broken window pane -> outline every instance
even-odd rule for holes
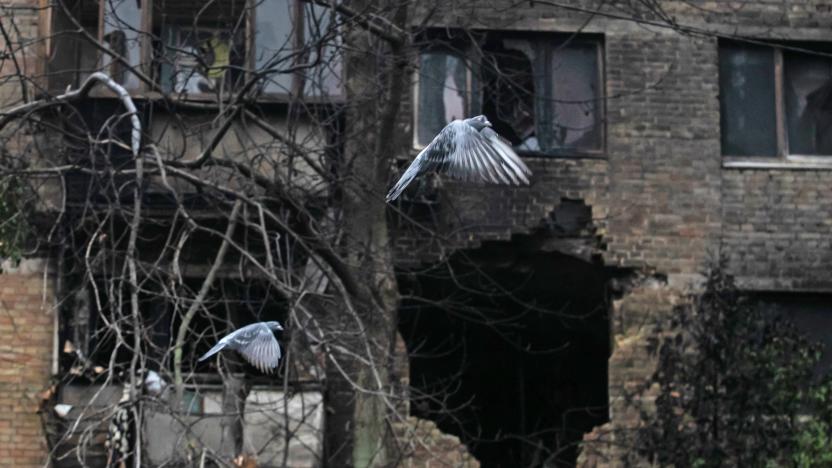
[[[264,0],[256,6],[255,57],[255,67],[256,71],[271,70],[277,70],[265,77],[262,89],[265,93],[278,94],[288,94],[292,91],[293,73],[282,73],[278,70],[287,70],[293,67],[294,52],[292,19],[294,15],[293,8],[294,1],[288,0]]]
[[[341,68],[340,39],[335,30],[331,25],[334,12],[331,8],[312,3],[302,2],[301,4],[304,11],[304,48],[308,51],[305,55],[307,62],[311,67],[302,70],[305,96],[335,96],[341,94]]]
[[[788,145],[790,154],[811,155],[832,155],[832,93],[832,61],[828,58],[796,53],[784,52],[784,86],[785,112],[788,134]]]
[[[464,60],[452,54],[440,52],[421,53],[418,84],[417,140],[418,144],[427,145],[443,127],[452,120],[466,118],[467,74],[467,66]]]
[[[731,44],[725,44],[720,46],[719,57],[720,103],[721,119],[721,141],[723,154],[731,156],[775,156],[777,152],[777,143],[775,98],[774,63],[773,48]]]
[[[596,151],[602,149],[602,106],[598,42],[577,40],[564,44],[551,36],[518,36],[486,41],[482,68],[484,85],[482,110],[492,123],[496,131],[510,141],[520,151],[544,154],[559,154],[571,151]]]
[[[102,66],[114,80],[130,89],[136,89],[141,85],[137,76],[128,69],[132,67],[139,67],[141,63],[141,40],[142,10],[143,0],[105,0],[103,11],[103,45],[116,55],[125,59],[126,63],[116,59],[106,53],[102,54]]]
[[[557,47],[552,52],[551,74],[552,78],[551,125],[546,132],[540,132],[547,137],[542,143],[543,151],[562,149],[596,150],[601,148],[601,119],[600,110],[602,103],[600,97],[598,53],[594,44],[573,44]]]
[[[490,50],[484,66],[485,83],[483,110],[498,133],[522,149],[533,151],[539,150],[536,133],[535,119],[535,89],[540,87],[541,75],[534,75],[533,59],[540,56],[532,50],[532,45],[529,41],[520,39],[505,39],[500,45]]]
[[[203,4],[185,0],[157,0],[154,6],[154,33],[161,38],[161,52],[156,59],[160,63],[159,72],[163,88],[169,92],[187,94],[229,91],[242,81],[245,58],[245,40],[246,16],[243,2],[211,2]]]

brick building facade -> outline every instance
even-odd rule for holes
[[[2,346],[2,369],[0,373],[0,390],[3,412],[0,424],[1,455],[5,466],[42,466],[47,448],[42,422],[42,404],[44,393],[48,390],[53,369],[54,332],[55,318],[51,311],[54,307],[54,279],[45,270],[45,263],[36,261],[25,261],[14,269],[5,264],[0,291],[0,298],[4,311],[0,324],[3,335]]]
[[[645,345],[652,318],[665,313],[697,284],[703,270],[722,254],[743,289],[775,293],[798,303],[803,294],[827,295],[832,289],[828,265],[832,258],[832,204],[826,197],[832,189],[832,152],[824,140],[823,124],[829,112],[818,92],[831,80],[832,4],[817,0],[768,2],[665,1],[660,5],[676,27],[639,4],[583,1],[555,2],[445,2],[433,16],[430,24],[438,29],[490,31],[497,42],[516,33],[534,32],[555,42],[574,34],[599,43],[601,87],[596,112],[602,137],[592,151],[573,151],[564,144],[549,156],[526,155],[534,178],[529,188],[476,188],[444,181],[427,204],[414,198],[403,206],[433,223],[442,236],[429,236],[405,223],[396,226],[396,247],[403,271],[464,250],[472,252],[494,245],[513,246],[519,239],[541,233],[563,204],[576,203],[590,209],[591,219],[575,230],[556,236],[565,242],[533,245],[533,252],[555,252],[587,263],[627,280],[607,297],[610,350],[606,371],[609,420],[586,439],[613,443],[590,445],[580,460],[588,466],[614,463],[614,429],[630,425],[632,417],[621,403],[622,391],[651,373]],[[51,370],[54,315],[42,272],[6,271],[0,278],[0,295],[7,317],[0,316],[0,341],[5,342],[1,406],[8,409],[0,420],[0,458],[15,461],[14,466],[41,466],[44,443],[36,412],[38,393],[47,387]],[[40,10],[29,0],[2,2],[3,24],[15,24],[13,39],[36,48]],[[414,96],[407,105],[415,117],[403,126],[403,139],[409,141],[418,130],[419,100]],[[20,97],[16,85],[0,83],[0,109],[14,104]],[[39,64],[30,56],[22,65],[36,75]],[[9,60],[2,60],[3,76],[16,66]],[[808,121],[816,133],[806,136],[799,133]],[[771,103],[742,109],[762,100]]]

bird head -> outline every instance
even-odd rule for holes
[[[274,331],[279,331],[283,330],[283,328],[278,321],[270,321],[265,323],[269,328],[270,329]]]
[[[479,115],[465,120],[465,122],[474,127],[477,131],[481,131],[484,127],[492,127],[491,122],[483,115]]]

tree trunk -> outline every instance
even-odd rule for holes
[[[227,353],[223,356],[225,371],[221,371],[223,382],[222,407],[222,417],[220,421],[221,433],[221,443],[220,452],[225,460],[231,461],[243,452],[244,446],[244,420],[246,400],[250,391],[250,383],[246,380],[244,363],[236,353]],[[237,304],[226,306],[226,317],[231,326],[229,332],[243,326]],[[223,287],[222,296],[240,297],[241,292],[237,287],[227,293]]]
[[[345,254],[352,274],[360,286],[352,302],[355,315],[345,309],[336,319],[350,351],[371,362],[363,363],[346,355],[340,356],[351,383],[332,365],[327,371],[329,410],[327,432],[328,460],[331,466],[377,467],[386,466],[395,457],[388,420],[392,387],[388,370],[394,356],[390,353],[395,342],[398,304],[398,294],[387,222],[384,194],[389,178],[389,160],[396,152],[393,144],[400,102],[406,87],[407,63],[405,44],[388,44],[364,29],[357,28],[347,32],[345,39],[347,54],[345,59],[347,103],[345,159],[342,212]],[[396,5],[394,24],[405,24],[406,4]],[[349,2],[354,11],[366,11],[367,5],[362,0]]]
[[[245,410],[245,401],[248,394],[248,390],[245,379],[230,373],[223,379],[222,410],[223,415],[220,422],[222,437],[220,451],[224,460],[232,460],[243,451],[243,418]]]

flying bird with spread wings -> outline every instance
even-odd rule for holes
[[[220,351],[224,349],[230,349],[236,351],[250,363],[264,373],[270,373],[277,368],[281,355],[280,347],[272,331],[280,331],[284,328],[276,321],[252,323],[225,336],[197,361],[203,361]]]
[[[388,203],[396,199],[417,176],[433,171],[447,174],[453,178],[465,181],[479,181],[497,184],[528,185],[531,172],[511,147],[510,143],[505,140],[494,131],[491,124],[483,114],[463,120],[454,120],[445,127],[440,132],[417,156],[385,198]]]

